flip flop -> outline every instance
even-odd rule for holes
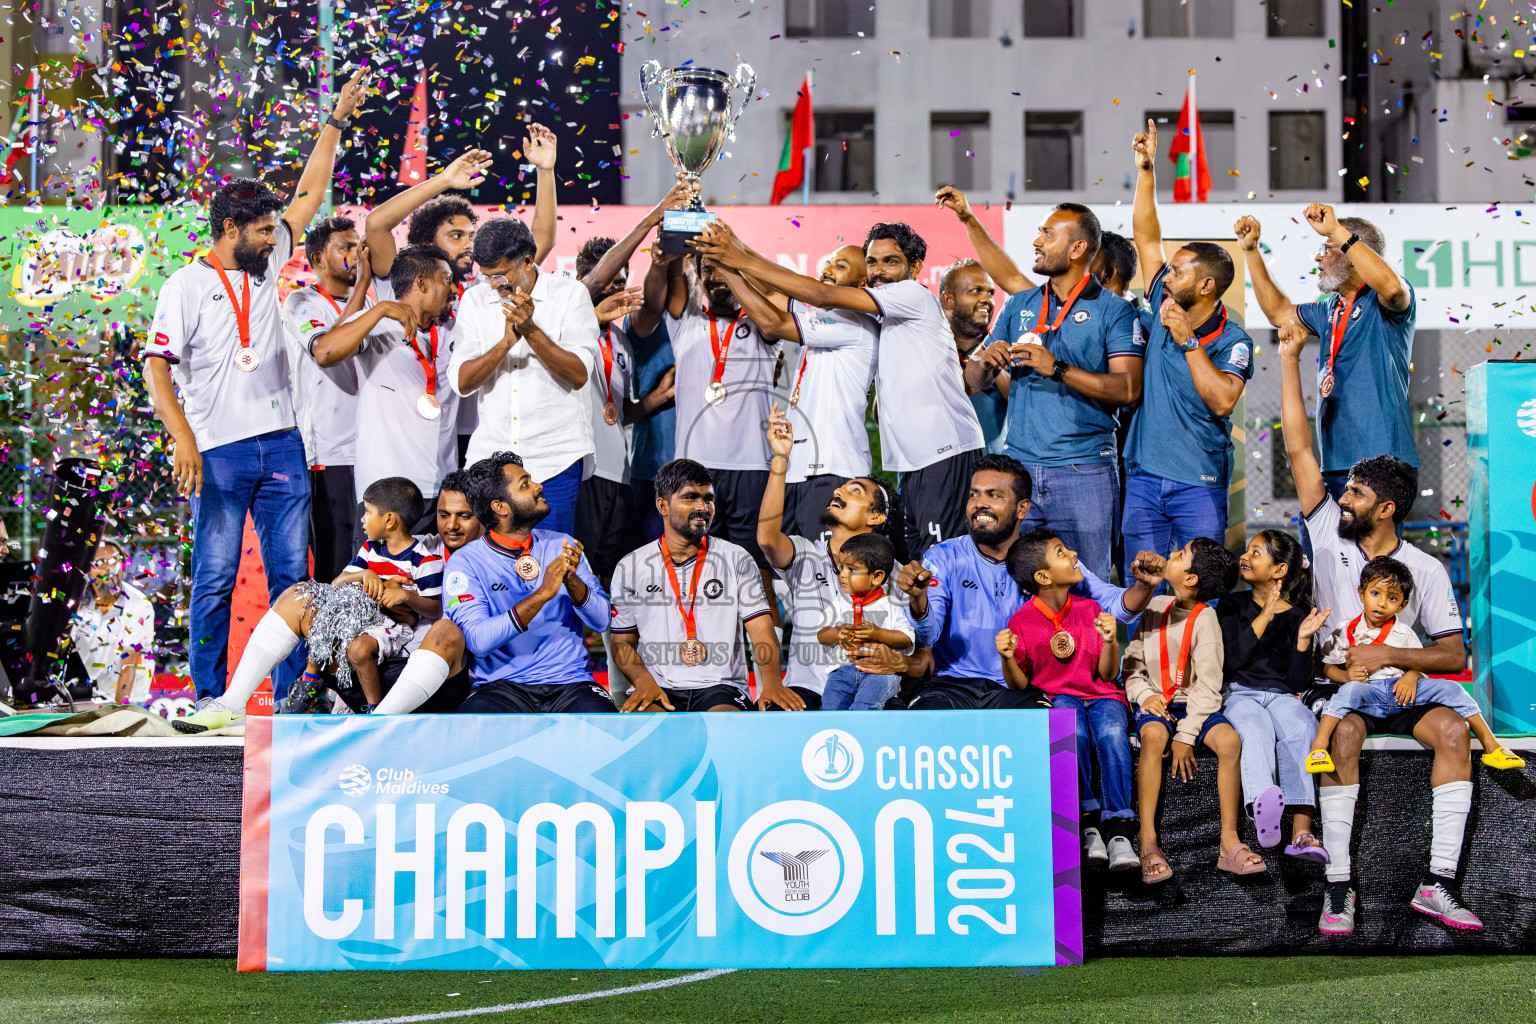
[[[1279,786],[1271,785],[1263,790],[1253,802],[1253,816],[1260,845],[1264,848],[1272,848],[1280,843],[1283,835],[1281,825],[1285,804],[1282,791]]]
[[[1169,880],[1173,874],[1171,867],[1163,853],[1158,846],[1154,844],[1140,852],[1141,876],[1144,884],[1156,884]]]
[[[1258,874],[1267,872],[1267,864],[1244,843],[1238,843],[1220,855],[1216,866],[1220,870],[1239,876]],[[1258,858],[1258,864],[1244,862],[1248,858]]]
[[[1297,835],[1294,842],[1286,847],[1284,851],[1285,855],[1316,863],[1327,864],[1330,858],[1323,844],[1311,833],[1302,833]]]

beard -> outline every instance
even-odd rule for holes
[[[1017,532],[1019,524],[1016,516],[1007,516],[995,522],[984,521],[978,524],[973,520],[969,525],[969,534],[976,544],[982,546],[997,546]]]
[[[240,269],[249,275],[260,280],[264,279],[268,266],[270,254],[270,250],[263,252],[260,247],[252,244],[241,238],[236,244],[234,250],[234,258]]]
[[[449,265],[452,278],[456,284],[462,284],[472,276],[474,264],[472,255],[467,253],[462,259],[462,263],[458,260],[450,260]]]
[[[696,543],[700,541],[707,535],[710,524],[710,517],[703,513],[696,512],[683,516],[673,515],[669,516],[669,523],[674,531],[691,542]]]
[[[1032,270],[1036,274],[1052,276],[1064,273],[1070,268],[1070,260],[1064,255],[1053,257],[1047,254],[1040,254],[1037,258]]]
[[[1340,292],[1348,277],[1347,271],[1343,273],[1333,272],[1319,269],[1318,289],[1323,292]]]
[[[723,287],[719,289],[709,289],[706,294],[707,296],[709,313],[716,318],[733,317],[741,310],[729,288],[728,288]]]
[[[1347,516],[1342,513],[1340,519],[1337,530],[1338,535],[1343,541],[1357,543],[1369,535],[1372,531],[1377,506],[1373,505],[1366,516],[1351,514]]]
[[[550,514],[552,508],[546,503],[542,504],[536,503],[526,506],[514,502],[510,502],[512,510],[510,520],[511,529],[513,533],[533,528]]]
[[[985,323],[974,318],[974,309],[971,316],[953,316],[950,321],[953,333],[956,337],[974,341],[982,338],[987,335],[990,322],[990,315]]]

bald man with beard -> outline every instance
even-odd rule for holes
[[[939,292],[940,302],[951,327],[961,367],[965,368],[972,357],[980,352],[988,335],[994,310],[994,284],[983,267],[977,260],[963,259],[950,266],[941,280]],[[987,453],[1000,454],[1006,443],[1006,421],[1009,381],[1000,375],[992,382],[975,389],[967,381],[967,390],[984,434]]]

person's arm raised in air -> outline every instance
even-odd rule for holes
[[[621,239],[608,249],[593,268],[580,280],[595,300],[603,293],[619,272],[625,268],[648,235],[660,225],[664,212],[681,208],[688,203],[697,187],[682,180],[682,172],[678,172],[679,180],[661,201],[655,206]]]
[[[1299,360],[1309,332],[1297,321],[1293,320],[1281,326],[1278,334],[1281,368],[1281,416],[1283,435],[1298,499],[1304,515],[1310,514],[1328,497],[1318,458],[1314,450],[1311,430],[1302,393]]]
[[[1278,327],[1298,318],[1296,306],[1273,281],[1259,249],[1261,226],[1256,218],[1245,214],[1234,223],[1234,233],[1243,252],[1248,278],[1254,289],[1254,294],[1271,325]]]
[[[334,168],[336,148],[340,138],[340,130],[329,124],[323,124],[318,137],[295,188],[293,200],[281,216],[295,240],[301,240],[307,228],[329,194]],[[359,68],[341,89],[331,115],[336,120],[345,121],[354,115],[366,97],[369,84],[363,68]]]
[[[554,248],[558,223],[557,200],[557,183],[554,171],[557,152],[557,141],[553,131],[540,124],[531,124],[523,141],[523,153],[536,170],[535,209],[531,230],[535,243],[534,265],[539,266]]]
[[[766,435],[772,453],[768,478],[763,495],[757,527],[757,542],[769,564],[780,570],[787,569],[793,559],[794,547],[792,540],[784,532],[783,521],[788,463],[793,444],[793,428],[785,414],[775,402],[771,410]]]
[[[693,243],[694,250],[719,265],[740,271],[791,298],[822,308],[838,308],[873,315],[880,315],[880,307],[865,289],[822,284],[819,280],[801,275],[753,254],[737,243],[734,234],[724,222],[718,220],[706,226],[703,233]]]
[[[681,255],[662,254],[657,246],[651,248],[651,262],[642,283],[642,307],[630,316],[630,332],[632,337],[646,338],[656,331],[668,309],[672,277],[680,269]]]
[[[1356,243],[1344,254],[1362,281],[1375,292],[1378,302],[1389,310],[1399,313],[1406,310],[1411,300],[1411,293],[1402,279],[1381,256],[1367,245]],[[1342,246],[1347,243],[1352,234],[1349,228],[1339,224],[1332,206],[1319,203],[1309,204],[1303,215],[1316,232],[1335,245]]]
[[[802,341],[798,325],[793,317],[787,311],[777,307],[755,287],[751,281],[739,272],[727,267],[719,266],[720,274],[748,317],[765,337],[777,340]]]
[[[488,173],[491,162],[491,153],[473,148],[462,154],[443,170],[426,181],[396,195],[370,211],[365,222],[365,242],[369,248],[373,272],[380,277],[387,276],[392,268],[397,249],[392,230],[428,201],[449,190],[468,190],[477,187]]]
[[[1137,134],[1133,142],[1133,154],[1138,173],[1133,209],[1133,239],[1145,281],[1151,282],[1165,262],[1160,223],[1157,211],[1155,163],[1157,152],[1157,130],[1154,120],[1148,119],[1146,131]]]
[[[964,193],[951,186],[944,186],[936,193],[935,202],[953,212],[965,227],[971,244],[983,269],[998,287],[1010,295],[1034,287],[1034,282],[1024,274],[1013,260],[993,238],[973,212]]]

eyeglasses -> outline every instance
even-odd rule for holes
[[[112,556],[107,558],[91,560],[91,568],[111,568],[121,563],[121,556]]]
[[[1317,255],[1320,257],[1327,257],[1330,252],[1342,252],[1342,247],[1337,244],[1325,242],[1319,249]]]

